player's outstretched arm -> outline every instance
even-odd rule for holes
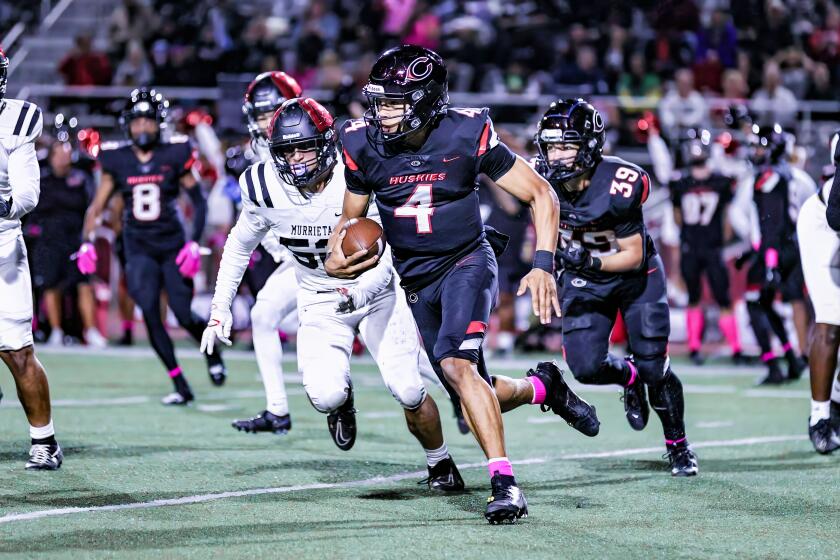
[[[521,157],[517,156],[514,165],[502,176],[495,181],[500,187],[522,201],[529,204],[532,210],[537,240],[534,267],[521,281],[517,295],[521,295],[530,289],[534,314],[540,317],[541,324],[551,323],[552,309],[556,315],[560,317],[560,306],[557,294],[556,282],[553,273],[553,256],[557,246],[559,227],[559,202],[555,193],[547,181],[542,177]]]
[[[95,229],[97,222],[101,216],[114,190],[114,181],[111,174],[102,172],[99,186],[89,207],[85,216],[83,230],[83,239],[88,240]]]
[[[379,257],[375,256],[365,260],[366,251],[361,250],[354,254],[348,256],[343,253],[341,246],[345,233],[343,229],[344,225],[348,220],[364,216],[370,201],[370,196],[355,193],[345,190],[342,214],[337,223],[328,242],[327,250],[328,257],[325,263],[325,270],[329,276],[346,279],[354,279],[367,270],[375,266]]]

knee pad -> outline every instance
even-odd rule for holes
[[[387,384],[388,389],[400,405],[407,410],[415,410],[421,406],[427,395],[425,388],[421,382],[419,385],[407,383],[399,385],[392,383]]]
[[[269,330],[274,330],[280,319],[277,314],[272,309],[270,304],[264,301],[257,300],[250,313],[252,327],[256,329]]]
[[[634,359],[638,374],[644,383],[648,385],[657,385],[663,382],[670,372],[670,360],[667,355],[644,356],[636,355]]]
[[[567,352],[565,358],[571,372],[577,381],[584,384],[599,384],[597,380],[598,375],[607,356],[600,356],[582,351]]]
[[[305,386],[305,389],[310,402],[317,411],[327,414],[339,408],[347,401],[349,388],[334,389]]]

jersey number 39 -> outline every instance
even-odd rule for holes
[[[416,221],[416,232],[419,234],[428,234],[432,233],[432,227],[431,218],[435,211],[432,205],[432,190],[433,184],[418,184],[414,191],[403,206],[398,207],[393,211],[396,218],[414,218]]]
[[[628,167],[620,167],[616,170],[615,177],[611,184],[610,193],[612,195],[620,194],[625,198],[631,198],[633,190],[633,185],[639,176],[638,172]]]

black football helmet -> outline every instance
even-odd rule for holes
[[[245,93],[242,109],[247,121],[248,131],[254,141],[266,142],[268,139],[261,129],[258,123],[258,117],[264,113],[273,114],[286,100],[302,96],[302,89],[296,80],[284,72],[278,71],[260,73],[249,85]]]
[[[153,89],[142,87],[132,91],[124,109],[119,118],[119,124],[130,141],[141,150],[150,150],[160,141],[161,131],[166,125],[169,109],[169,102],[162,94]],[[143,117],[155,120],[159,126],[156,133],[142,133],[136,137],[132,136],[130,129],[131,120]]]
[[[442,58],[432,50],[423,47],[411,45],[403,45],[391,49],[382,54],[373,66],[363,92],[369,103],[369,108],[364,117],[369,141],[376,146],[395,145],[412,133],[422,129],[444,113],[449,102],[448,89],[448,73]],[[402,114],[394,117],[400,119],[399,125],[394,132],[385,132],[382,125],[383,120],[379,110],[382,103],[388,101],[405,103],[406,109]]]
[[[736,103],[731,105],[730,105],[723,115],[723,122],[728,128],[740,130],[746,125],[751,125],[756,121],[748,106],[741,103]]]
[[[748,138],[749,144],[749,158],[754,165],[762,165],[778,163],[786,153],[789,136],[777,122],[771,125],[759,126],[757,123],[752,125],[751,133]]]
[[[711,154],[712,136],[710,131],[705,129],[692,128],[685,131],[684,137],[680,139],[680,153],[682,163],[689,166],[694,166],[703,165],[710,158]]]
[[[321,104],[310,98],[294,98],[284,102],[275,114],[270,125],[268,146],[277,171],[283,181],[300,189],[310,187],[329,177],[337,162],[336,136],[333,117]],[[287,159],[295,151],[315,151],[315,159],[298,162],[291,162]]]
[[[606,137],[604,120],[596,108],[581,98],[559,100],[552,103],[541,118],[534,140],[539,152],[537,163],[538,171],[553,184],[562,183],[581,175],[595,166],[601,158]],[[565,165],[561,162],[550,164],[548,157],[548,144],[573,144],[578,146],[578,152],[574,161],[569,165]]]
[[[0,101],[2,101],[5,96],[7,85],[8,72],[9,64],[9,59],[0,47]]]

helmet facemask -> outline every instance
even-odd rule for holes
[[[368,137],[372,142],[389,146],[397,145],[432,122],[438,114],[442,113],[448,103],[448,95],[444,85],[442,98],[438,95],[431,95],[430,89],[437,84],[430,83],[425,87],[413,90],[404,94],[386,94],[383,87],[372,84],[367,84],[363,90],[369,104],[369,108],[364,115],[364,119],[367,124]],[[402,104],[405,110],[401,113],[382,116],[382,104]],[[386,127],[395,120],[398,124],[393,131],[385,131]]]
[[[574,130],[550,129],[541,130],[535,139],[541,160],[540,165],[543,176],[552,183],[563,183],[584,174],[596,164],[600,153],[598,140],[591,138],[587,140]],[[549,145],[575,145],[579,150],[572,161],[558,161],[552,162],[549,158]]]
[[[286,142],[273,142],[268,146],[278,174],[284,182],[301,190],[311,190],[331,173],[337,162],[334,134],[334,130],[327,130],[322,137],[315,137],[296,139]],[[312,153],[313,155],[295,160],[295,153]]]

